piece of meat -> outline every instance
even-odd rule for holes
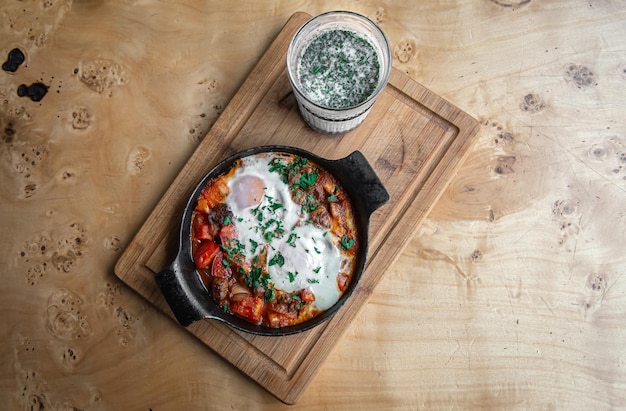
[[[215,300],[220,302],[220,304],[227,299],[228,295],[229,287],[229,278],[220,278],[214,277],[211,286],[211,295]]]
[[[316,226],[322,228],[330,228],[332,224],[331,216],[328,211],[325,207],[321,206],[311,212],[309,216],[312,223]]]

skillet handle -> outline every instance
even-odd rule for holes
[[[211,314],[208,312],[203,303],[202,296],[198,294],[198,289],[202,289],[196,284],[189,284],[187,279],[184,274],[185,270],[181,269],[178,257],[172,264],[155,275],[156,282],[177,320],[181,325],[185,327],[196,321],[205,318],[212,318]]]
[[[335,160],[345,174],[344,178],[350,183],[358,198],[363,199],[364,210],[367,217],[390,200],[390,196],[368,161],[360,151],[355,151],[343,159]]]

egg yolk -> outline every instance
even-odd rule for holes
[[[235,180],[231,190],[231,194],[233,199],[239,208],[239,209],[243,209],[254,206],[260,203],[264,196],[264,183],[261,178],[251,175],[245,175]]]

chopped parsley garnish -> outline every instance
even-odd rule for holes
[[[313,279],[309,278],[308,280],[307,278],[307,282],[311,284],[315,284],[319,283],[319,280],[317,279]]]
[[[295,276],[299,275],[298,274],[298,272],[292,273],[294,272],[289,271],[288,274],[290,283],[291,281],[292,283],[295,279]]]
[[[268,225],[267,223],[263,230],[263,237],[269,244],[274,238],[281,237],[284,233],[284,229],[282,226],[282,222],[277,220],[272,220]],[[269,229],[273,223],[277,226],[276,227],[273,231]]]
[[[318,273],[319,273],[322,267],[320,267],[322,266],[318,267],[314,269],[313,268],[313,272],[317,274]]]
[[[295,233],[291,233],[288,238],[286,243],[293,247],[296,247],[296,245],[295,241],[301,237]]]
[[[275,290],[273,286],[269,286],[266,290],[264,294],[264,300],[267,302],[272,301],[275,297]]]
[[[341,246],[343,250],[349,250],[354,245],[356,241],[353,239],[348,239],[346,235],[344,234],[341,239]]]
[[[256,228],[257,232],[260,231],[265,241],[269,243],[275,238],[279,238],[283,236],[285,231],[283,224],[282,217],[277,214],[277,210],[284,208],[283,204],[275,201],[273,197],[266,195],[265,196],[266,201],[262,202],[256,207],[251,210],[253,215],[259,224]]]
[[[318,170],[313,170],[306,172],[301,169],[308,164],[308,160],[302,157],[297,156],[290,162],[277,158],[272,159],[269,163],[269,171],[278,173],[283,181],[286,185],[291,180],[290,191],[302,190],[307,193],[301,208],[301,213],[304,214],[314,212],[319,206],[319,202],[312,193],[308,192],[316,183],[320,174]],[[252,213],[257,213],[254,209]],[[257,216],[260,222],[262,220]]]
[[[299,156],[295,156],[292,162],[285,162],[279,158],[273,158],[269,163],[269,172],[275,172],[279,174],[283,183],[287,184],[290,177],[294,177],[297,173],[298,170],[307,164],[307,159]]]
[[[259,245],[259,243],[252,239],[249,239],[250,242],[252,247],[251,252],[253,254],[255,254],[257,249]]]
[[[275,211],[281,208],[283,208],[283,205],[280,203],[273,203],[268,206],[272,211]]]
[[[261,284],[261,280],[262,270],[260,267],[256,267],[251,270],[250,271],[244,279],[245,284],[252,287],[252,288],[256,288],[260,286]]]
[[[264,297],[273,296],[274,290],[273,284],[270,283],[271,276],[267,273],[263,274],[262,267],[256,267],[251,270],[244,277],[244,283],[254,289],[261,287],[265,288],[265,293]]]
[[[268,263],[269,266],[279,265],[277,266],[281,267],[284,265],[285,261],[283,255],[279,252],[277,252],[270,260]]]
[[[319,206],[319,205],[313,194],[309,193],[306,196],[305,202],[302,206],[301,211],[303,214],[308,213],[310,213],[316,210]]]
[[[239,263],[243,262],[242,261],[242,256],[245,250],[245,246],[237,239],[229,239],[225,242],[228,244],[222,244],[222,247],[226,254],[229,260]],[[230,265],[226,265],[227,268]]]
[[[232,221],[230,217],[229,216],[225,216],[227,217],[224,217],[223,222],[224,225],[228,225],[232,223]]]
[[[327,199],[330,202],[335,202],[339,201],[338,196],[337,198],[337,193],[340,189],[340,187],[336,185],[335,186],[333,190],[333,193],[328,196]]]
[[[302,173],[299,178],[298,185],[302,190],[306,190],[313,186],[317,180],[319,173],[315,171],[313,171],[309,173]]]

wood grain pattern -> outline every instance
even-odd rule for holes
[[[626,164],[625,94],[626,90],[626,9],[622,1],[577,2],[533,0],[439,1],[341,0],[297,1],[149,0],[136,1],[6,0],[0,8],[0,64],[14,47],[23,51],[27,60],[14,72],[0,71],[0,372],[0,409],[89,410],[381,410],[622,410],[626,402],[626,252]],[[393,68],[479,120],[477,135],[461,166],[394,263],[384,267],[383,277],[327,355],[294,407],[287,405],[169,318],[116,276],[113,267],[212,127],[217,148],[224,146],[229,128],[216,123],[291,16],[301,10],[311,15],[342,8],[366,15],[381,26],[393,49]],[[249,93],[258,100],[275,99],[256,120],[269,130],[280,130],[291,100],[281,100],[284,85],[270,83],[277,95]],[[18,87],[38,81],[50,88],[39,103],[17,95]],[[168,253],[164,240],[149,258],[148,267],[161,267]],[[430,110],[410,104],[410,98],[393,106],[398,114],[421,108],[414,121]],[[386,158],[396,159],[401,135],[409,145],[411,132],[405,130],[386,151]],[[247,138],[255,136],[242,113],[230,112]],[[288,360],[270,366],[278,374],[299,365]],[[404,171],[385,168],[382,160],[377,169],[389,179]],[[403,95],[401,87],[387,89],[387,102]],[[334,140],[308,141],[316,152]],[[293,123],[283,137],[308,131]],[[211,162],[219,158],[206,145],[203,152]],[[153,270],[139,264],[133,269],[151,276]],[[380,115],[366,127],[373,129],[386,118]],[[217,339],[231,330],[212,328]],[[370,136],[373,152],[381,137]]]
[[[339,312],[322,326],[300,334],[279,338],[248,335],[207,319],[191,325],[187,330],[283,401],[293,403],[298,399],[348,325],[368,299],[390,264],[396,259],[460,165],[478,128],[478,122],[452,105],[397,71],[393,72],[389,85],[364,124],[354,131],[341,136],[325,136],[310,130],[300,118],[285,71],[286,50],[295,32],[311,15],[296,13],[288,22],[173,183],[119,261],[115,270],[120,278],[166,313],[171,314],[153,279],[153,275],[174,257],[167,247],[177,243],[176,233],[182,211],[191,191],[216,162],[234,152],[259,145],[274,144],[297,146],[327,158],[342,158],[356,149],[364,153],[390,193],[391,202],[375,213],[371,218],[369,259],[358,287]]]

